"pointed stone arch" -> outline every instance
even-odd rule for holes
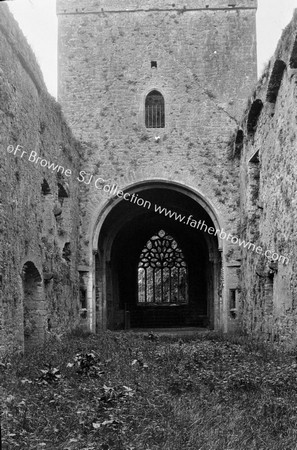
[[[253,135],[256,131],[263,106],[263,103],[261,99],[256,99],[252,104],[248,115],[247,124],[247,131],[249,136]]]
[[[269,103],[275,104],[277,99],[278,94],[281,84],[286,66],[285,62],[279,59],[277,59],[274,64],[272,72],[270,78],[268,86],[266,99]]]
[[[23,266],[22,273],[23,295],[23,311],[24,333],[24,348],[25,352],[37,345],[44,342],[47,328],[47,314],[45,298],[41,275],[35,265],[32,261],[27,261]]]
[[[88,278],[88,309],[89,325],[92,330],[125,328],[125,313],[130,312],[131,326],[210,326],[216,329],[225,328],[221,298],[223,290],[222,285],[222,262],[221,258],[222,242],[218,235],[213,236],[203,231],[194,230],[192,219],[183,224],[170,219],[165,223],[161,216],[147,209],[130,203],[126,200],[114,198],[107,203],[106,208],[102,208],[93,230],[93,267]],[[164,310],[163,305],[157,309],[137,308],[137,267],[139,256],[144,245],[157,229],[166,229],[168,233],[175,237],[185,252],[185,257],[189,263],[189,301],[187,305],[184,304]],[[124,191],[132,197],[134,195],[144,199],[152,204],[162,202],[170,208],[186,208],[190,215],[202,219],[207,226],[217,229],[221,228],[214,210],[203,197],[199,196],[191,189],[173,182],[150,181],[141,182]]]

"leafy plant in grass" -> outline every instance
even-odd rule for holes
[[[39,377],[37,381],[40,384],[44,383],[45,384],[55,384],[59,382],[61,378],[61,374],[59,369],[55,367],[52,367],[51,364],[46,364],[47,368],[45,369],[41,369],[39,370],[43,373]]]
[[[74,365],[76,369],[76,373],[82,376],[87,376],[97,378],[104,374],[104,372],[100,358],[96,356],[95,352],[84,353],[77,353],[74,359],[74,363],[68,363],[66,367],[72,368]]]

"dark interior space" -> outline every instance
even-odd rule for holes
[[[99,246],[104,255],[105,243],[109,241],[111,246],[110,259],[107,263],[107,328],[112,329],[125,327],[125,317],[129,317],[129,325],[133,328],[147,328],[197,326],[204,326],[209,325],[212,294],[210,290],[213,283],[213,276],[209,259],[209,251],[206,237],[212,238],[208,234],[193,227],[194,223],[187,219],[189,215],[193,216],[190,220],[204,221],[207,226],[213,226],[211,219],[204,209],[194,200],[184,194],[168,189],[157,189],[142,190],[137,193],[138,197],[151,202],[151,207],[138,206],[124,200],[114,207],[108,216],[102,228],[99,240]],[[183,254],[187,269],[187,301],[179,303],[173,301],[140,303],[138,292],[138,266],[142,250],[152,236],[156,235],[162,229],[174,239]],[[155,205],[164,207],[184,216],[183,220],[167,217],[155,211]],[[118,311],[123,311],[122,323],[117,323]]]

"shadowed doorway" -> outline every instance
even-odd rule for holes
[[[117,203],[106,217],[99,235],[95,274],[96,284],[97,329],[101,328],[104,321],[107,329],[124,329],[128,325],[132,328],[144,328],[209,326],[214,327],[215,301],[218,289],[220,274],[220,254],[218,250],[217,238],[206,233],[206,228],[214,225],[209,215],[203,207],[191,197],[167,187],[137,190],[138,197],[143,199],[149,207],[145,208],[124,200]],[[169,218],[158,206],[165,207],[175,213]],[[195,220],[205,224],[204,229],[200,230],[193,226]]]

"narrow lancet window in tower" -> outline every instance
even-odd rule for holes
[[[147,95],[145,103],[145,124],[147,128],[165,128],[165,104],[163,95],[159,91],[153,90]]]

